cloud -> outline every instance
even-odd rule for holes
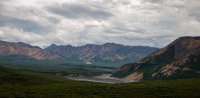
[[[30,0],[22,0],[18,1],[14,0],[0,0],[0,40],[13,41],[22,41],[34,45],[41,46],[39,47],[50,45],[48,44],[54,43],[60,45],[64,45],[69,44],[77,46],[81,45],[90,44],[101,44],[109,42],[114,42],[119,44],[130,45],[138,45],[159,47],[163,47],[178,37],[183,36],[200,36],[200,15],[198,9],[200,9],[200,2],[197,0],[172,0],[174,1],[168,0],[62,0],[58,1],[52,0],[43,0],[45,1],[37,0],[32,1]]]
[[[103,10],[104,9],[98,9],[94,7],[86,5],[81,4],[65,3],[65,4],[53,6],[48,7],[48,11],[52,12],[52,13],[60,15],[70,19],[95,19],[99,20],[108,18],[112,16],[112,14],[108,12]]]
[[[0,14],[0,26],[4,26],[15,27],[21,29],[25,30],[23,31],[33,32],[40,33],[49,32],[49,28],[44,27],[39,24],[36,22],[29,20],[18,19],[13,17],[5,16],[1,16]]]

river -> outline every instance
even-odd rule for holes
[[[103,74],[99,76],[89,77],[78,77],[64,76],[66,78],[71,80],[82,81],[96,82],[107,83],[111,84],[122,83],[136,82],[140,82],[138,81],[133,81],[121,79],[117,78],[111,77],[111,74]]]

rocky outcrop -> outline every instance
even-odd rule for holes
[[[129,80],[127,81],[134,80],[141,80],[142,79],[144,74],[142,73],[134,72],[136,73],[133,73],[123,78],[125,80]]]

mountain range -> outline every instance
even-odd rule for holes
[[[5,56],[20,55],[33,58],[37,60],[66,60],[73,61],[77,62],[82,61],[88,64],[94,63],[96,62],[100,62],[100,64],[111,63],[117,63],[119,66],[123,61],[124,65],[119,67],[117,71],[111,76],[113,77],[122,78],[128,80],[150,80],[167,79],[190,78],[200,77],[200,37],[180,37],[165,47],[161,49],[145,46],[126,46],[118,44],[112,43],[108,43],[101,45],[88,44],[83,46],[59,45],[52,44],[48,47],[44,49],[21,42],[16,43],[3,41],[0,41],[0,56],[3,57]]]
[[[79,46],[77,47],[69,45],[63,46],[58,46],[54,44],[53,44],[45,49],[48,50],[53,53],[58,55],[66,59],[81,61],[83,61],[89,64],[93,62],[123,62],[121,61],[128,62],[134,62],[138,61],[149,54],[157,50],[158,50],[158,48],[143,46],[126,46],[118,44],[112,43],[105,43],[107,44],[100,45],[88,44],[83,46]]]
[[[110,63],[116,62],[114,63],[123,62],[134,62],[138,61],[154,51],[158,50],[158,48],[145,46],[126,46],[118,44],[112,43],[108,43],[101,45],[88,44],[83,46],[77,46],[77,47],[69,45],[60,45],[60,46],[53,44],[48,47],[44,49],[41,48],[36,46],[32,46],[28,44],[21,42],[17,43],[2,41],[0,41],[0,56],[3,55],[14,55],[12,54],[22,55],[26,56],[31,57],[38,60],[49,60],[64,59],[76,61],[82,61],[88,64],[90,64],[94,62],[103,62],[107,63],[112,62]]]
[[[143,59],[136,63],[132,64],[126,64],[120,67],[112,76],[115,77],[131,80],[143,80],[170,79],[185,78],[189,78],[200,77],[200,37],[180,37],[165,47],[149,55]]]

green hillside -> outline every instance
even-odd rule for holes
[[[131,98],[136,97],[134,98],[140,97],[138,98],[163,97],[174,97],[189,98],[187,97],[193,98],[197,97],[196,98],[200,97],[200,79],[191,79],[177,80],[155,81],[142,82],[138,83],[116,84],[92,83],[94,82],[83,82],[73,81],[57,76],[53,76],[35,73],[30,72],[26,72],[19,70],[15,70],[2,67],[0,67],[0,97],[11,97],[9,98],[16,97],[25,97],[29,98],[32,97],[39,98],[43,97],[48,98],[46,97],[53,98],[64,98],[62,97],[71,98]]]
[[[93,76],[100,75],[103,73],[109,73],[107,74],[113,73],[113,71],[117,68],[110,65],[103,65],[85,64],[82,62],[78,62],[66,60],[37,60],[26,56],[20,55],[6,55],[4,56],[0,56],[0,65],[11,68],[15,69],[32,71],[33,72],[42,73],[54,75],[58,75],[65,76],[71,73],[79,73],[85,76]]]

